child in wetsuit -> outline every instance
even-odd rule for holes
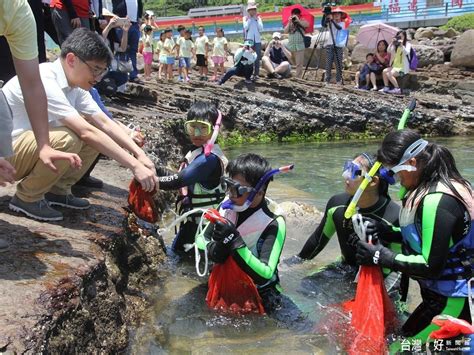
[[[271,168],[267,160],[260,156],[251,153],[241,155],[234,160],[230,162],[226,170],[229,176],[222,179],[227,191],[229,198],[223,202],[220,212],[226,218],[228,223],[217,222],[213,227],[206,230],[206,236],[209,241],[206,245],[210,259],[217,263],[224,263],[230,254],[242,270],[250,276],[256,285],[263,302],[266,312],[270,313],[279,308],[281,300],[279,289],[278,263],[286,238],[285,218],[274,213],[269,200],[265,198],[268,181],[261,187],[250,204],[246,203],[249,196],[260,180]]]
[[[333,236],[337,234],[339,244],[342,256],[341,260],[329,265],[303,280],[303,288],[313,290],[321,288],[320,278],[343,278],[348,283],[341,283],[340,287],[332,293],[330,302],[339,302],[352,288],[352,282],[359,268],[356,262],[356,247],[351,241],[351,237],[356,235],[353,227],[352,220],[344,218],[344,213],[362,181],[365,173],[367,173],[375,162],[373,156],[364,153],[344,163],[343,173],[345,192],[331,197],[327,204],[323,218],[318,226],[308,239],[299,254],[284,262],[291,264],[312,259],[322,252]],[[399,232],[398,216],[400,208],[396,203],[391,200],[388,194],[388,183],[384,174],[378,173],[365,190],[358,204],[359,208],[358,212],[378,225],[380,224],[387,232],[384,236],[383,244],[400,251],[401,245],[401,238]],[[397,291],[399,280],[392,285],[396,286],[393,291]],[[398,279],[400,275],[394,274],[390,278]],[[387,269],[383,271],[386,276],[391,272]]]
[[[194,147],[186,155],[180,172],[171,171],[163,167],[156,168],[161,190],[181,190],[178,199],[179,213],[183,213],[196,208],[206,208],[217,207],[224,197],[224,192],[219,181],[224,172],[227,163],[227,159],[218,144],[214,144],[210,154],[206,156],[204,149],[212,135],[219,113],[214,104],[198,101],[190,107],[184,127]],[[190,216],[186,222],[181,225],[173,243],[172,249],[176,252],[186,252],[185,244],[193,244],[201,213]]]

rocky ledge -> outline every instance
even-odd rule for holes
[[[9,248],[0,250],[0,352],[13,353],[115,353],[125,350],[128,345],[128,327],[136,322],[151,300],[146,286],[159,280],[160,266],[165,257],[163,246],[158,236],[137,225],[136,220],[128,215],[122,207],[126,204],[127,189],[130,173],[113,162],[101,160],[93,174],[108,181],[101,191],[76,190],[79,196],[87,197],[92,205],[88,211],[64,211],[65,220],[57,223],[41,223],[30,220],[8,210],[8,202],[14,191],[12,187],[2,190],[0,221],[3,239],[9,243]]]

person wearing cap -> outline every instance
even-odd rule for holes
[[[263,68],[267,71],[269,78],[275,78],[280,79],[291,75],[291,67],[287,57],[291,57],[291,53],[281,42],[281,34],[278,32],[274,32],[272,36],[272,41],[268,44],[262,59],[262,64]]]
[[[296,63],[296,77],[301,78],[303,73],[304,58],[305,50],[304,38],[304,34],[305,29],[309,26],[308,22],[301,18],[301,10],[298,8],[292,8],[290,19],[284,29],[284,33],[288,33],[288,49],[292,54],[293,62]]]
[[[425,342],[431,332],[436,329],[431,324],[433,317],[442,314],[461,319],[471,323],[469,304],[469,279],[473,276],[474,234],[474,200],[471,184],[460,175],[451,152],[443,146],[425,141],[417,132],[406,129],[389,133],[384,139],[378,153],[378,158],[407,191],[403,198],[399,221],[403,240],[404,253],[395,253],[379,243],[371,244],[361,240],[357,242],[357,252],[356,259],[359,265],[371,265],[376,264],[404,273],[419,283],[422,301],[401,328],[401,337]],[[401,344],[393,343],[389,353],[396,353]],[[383,235],[384,231],[376,231]]]
[[[263,23],[261,17],[257,15],[257,7],[255,3],[249,1],[247,9],[248,16],[244,16],[243,20],[244,38],[251,40],[254,42],[253,49],[257,55],[257,59],[254,63],[254,74],[251,80],[256,80],[259,75],[261,55],[261,37],[260,32],[263,31]]]
[[[347,44],[349,33],[347,29],[351,21],[351,20],[347,13],[343,11],[340,7],[336,7],[330,14],[324,14],[322,20],[322,27],[329,29],[329,35],[326,42],[326,68],[325,79],[326,83],[330,83],[331,79],[331,71],[334,60],[336,63],[336,82],[338,85],[342,85],[342,75],[343,53],[343,49]]]
[[[254,69],[254,64],[257,59],[257,55],[253,49],[253,44],[254,44],[252,40],[246,40],[243,45],[243,47],[237,50],[234,56],[234,66],[229,69],[226,73],[223,78],[218,81],[218,86],[223,84],[234,75],[241,76],[245,77],[245,82],[248,84],[252,83],[251,77]]]

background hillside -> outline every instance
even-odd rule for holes
[[[214,6],[219,6],[235,4],[247,4],[247,0],[144,0],[145,9],[154,11],[157,17],[168,16],[186,15],[188,10],[195,7]],[[275,11],[275,6],[279,7],[286,6],[298,3],[310,8],[319,7],[321,3],[321,0],[304,0],[299,2],[284,0],[274,0],[270,1],[262,0],[258,0],[259,11]],[[343,0],[339,2],[342,5],[346,5],[366,3],[373,1],[367,0]]]

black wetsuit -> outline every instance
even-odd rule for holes
[[[357,266],[355,257],[356,253],[356,248],[348,244],[348,239],[351,234],[355,233],[350,219],[345,219],[344,213],[352,198],[348,193],[342,193],[332,197],[327,204],[324,216],[319,225],[311,235],[298,255],[303,259],[311,259],[317,256],[324,248],[335,233],[337,234],[342,256],[344,262],[352,266]],[[389,228],[394,230],[394,233],[385,237],[383,243],[396,243],[401,244],[401,236],[399,232],[399,226],[398,219],[400,208],[396,203],[384,196],[381,196],[374,206],[367,208],[360,208],[359,213],[366,217],[368,217],[386,224]]]
[[[203,153],[198,156],[186,167],[178,173],[167,169],[163,167],[157,167],[156,170],[159,181],[159,186],[161,190],[176,190],[183,187],[192,187],[197,183],[208,189],[217,189],[220,185],[220,178],[223,174],[223,169],[218,156],[212,153],[207,156]],[[189,220],[182,224],[176,237],[173,243],[172,249],[177,252],[184,252],[184,244],[193,243],[198,225],[193,220]],[[215,198],[217,203],[221,201],[224,197],[224,193],[220,194],[216,194]],[[186,207],[189,210],[197,206],[193,206],[190,200]],[[188,196],[189,201],[192,196]]]

